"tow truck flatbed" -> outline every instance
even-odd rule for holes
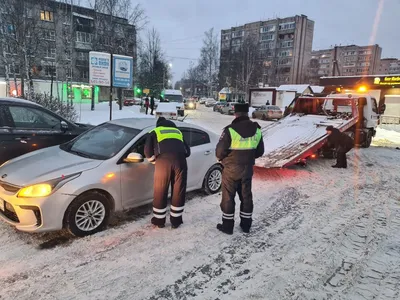
[[[357,122],[358,116],[355,99],[350,99],[314,98],[304,97],[298,99],[293,109],[293,113],[277,122],[266,126],[262,128],[265,150],[263,157],[256,160],[256,166],[268,168],[280,168],[285,167],[302,162],[316,153],[326,144],[327,140],[326,127],[331,125],[343,132],[354,126]],[[302,113],[302,104],[314,102],[318,99],[317,103],[313,103],[314,109],[311,109],[311,113]],[[326,106],[327,100],[334,104],[332,108],[334,112],[324,109],[322,103]]]

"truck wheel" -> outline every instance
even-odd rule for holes
[[[372,142],[372,134],[371,130],[369,130],[366,135],[366,137],[364,143],[362,145],[363,148],[369,148]]]
[[[265,121],[268,120],[266,116],[266,115],[263,114],[261,119]]]
[[[253,112],[252,114],[252,118],[255,119],[256,119],[256,116]]]

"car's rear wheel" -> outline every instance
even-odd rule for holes
[[[265,121],[268,120],[267,116],[264,114],[263,114],[261,119]]]
[[[205,176],[203,183],[203,189],[205,193],[210,195],[213,194],[217,193],[221,190],[222,184],[222,166],[218,164],[216,164],[210,168]]]
[[[97,192],[89,192],[79,196],[71,203],[66,212],[64,222],[65,220],[65,226],[73,235],[81,237],[93,234],[103,230],[107,227],[109,221],[111,210],[111,206],[108,198],[104,194]]]
[[[256,119],[256,116],[253,112],[252,114],[252,118],[255,119]]]

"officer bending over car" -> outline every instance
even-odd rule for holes
[[[176,126],[172,121],[167,120],[161,116],[157,121],[156,129],[152,130],[147,138],[144,151],[146,157],[150,162],[155,163],[154,182],[153,217],[151,223],[160,228],[165,227],[167,208],[167,201],[169,185],[172,189],[172,197],[170,211],[170,220],[172,228],[178,228],[183,222],[182,217],[184,209],[187,181],[187,163],[186,158],[190,156],[190,148],[184,141],[182,132]]]

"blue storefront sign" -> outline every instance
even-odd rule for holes
[[[131,57],[119,55],[113,55],[113,86],[116,87],[126,88],[130,88],[132,87],[133,75],[133,58]]]

